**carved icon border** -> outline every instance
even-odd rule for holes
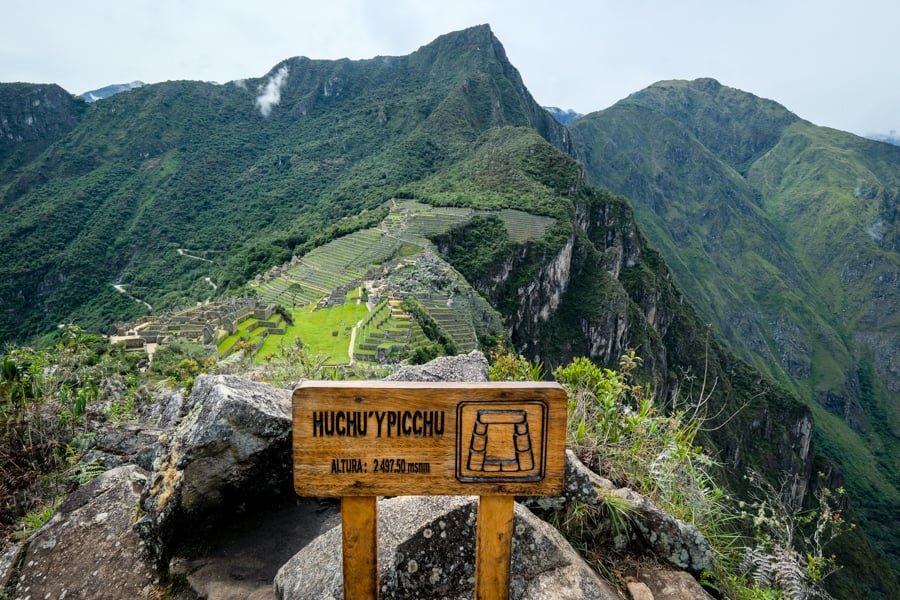
[[[542,481],[546,473],[549,409],[547,403],[541,400],[514,401],[510,400],[469,400],[458,403],[456,413],[456,461],[455,468],[457,481],[468,483],[532,483]],[[541,433],[540,440],[540,457],[534,461],[539,467],[537,472],[526,476],[510,474],[481,476],[464,474],[463,469],[468,452],[469,438],[472,431],[463,431],[463,409],[472,404],[490,410],[528,406],[537,406],[540,410]]]

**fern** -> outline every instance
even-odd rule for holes
[[[767,553],[757,548],[747,548],[739,565],[739,570],[751,579],[757,586],[764,587],[771,587],[773,584],[773,572],[772,557]]]
[[[769,551],[758,547],[746,549],[739,564],[739,571],[753,582],[757,589],[775,589],[785,598],[792,600],[810,600],[815,599],[834,600],[829,594],[819,587],[810,583],[803,556],[792,548],[777,547]]]
[[[772,566],[775,587],[781,590],[791,600],[805,600],[810,597],[809,588],[806,582],[806,574],[803,564],[803,559],[796,551],[790,548],[777,548],[773,553],[773,561]]]
[[[98,459],[87,463],[80,463],[76,465],[73,471],[72,478],[77,482],[79,486],[83,486],[102,474],[107,470],[105,466]]]

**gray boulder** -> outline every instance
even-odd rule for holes
[[[567,503],[575,501],[596,507],[604,506],[603,493],[614,495],[626,501],[630,508],[630,522],[638,536],[634,541],[652,551],[659,559],[679,568],[698,573],[712,567],[713,554],[708,542],[697,528],[673,517],[656,506],[651,500],[628,488],[618,488],[610,481],[595,473],[580,461],[573,451],[567,449],[565,481],[563,496],[555,498],[537,498],[528,500],[528,505],[545,510],[562,510]]]
[[[489,380],[488,363],[483,353],[477,349],[467,354],[452,356],[439,357],[423,365],[410,365],[404,366],[394,373],[386,378],[387,381],[454,382],[484,382]]]
[[[705,591],[691,575],[682,571],[678,571],[658,565],[644,565],[637,574],[639,585],[643,585],[650,594],[651,600],[713,600],[712,596]]]
[[[115,426],[103,426],[98,428],[92,449],[82,457],[81,462],[85,464],[92,463],[98,463],[108,468],[113,468],[127,464],[136,464],[147,470],[152,470],[154,463],[158,458],[162,450],[159,441],[165,430],[139,423],[125,423]]]
[[[27,541],[18,572],[14,598],[87,598],[105,600],[119,600],[158,597],[162,594],[152,559],[147,553],[141,540],[132,530],[131,524],[140,494],[146,482],[146,472],[134,465],[127,465],[106,472],[72,494],[64,501],[57,514]]]
[[[290,441],[291,423],[290,392],[230,375],[198,377],[188,400],[188,412],[173,433],[141,500],[146,516],[135,526],[160,561],[166,559],[182,525],[190,524],[192,528],[213,520],[237,505],[266,494],[292,494]]]
[[[0,552],[0,591],[4,590],[10,582],[15,574],[16,569],[20,561],[21,556],[26,547],[24,543],[13,543]]]
[[[379,562],[381,594],[384,599],[429,598],[465,599],[472,598],[475,566],[475,529],[477,500],[471,497],[402,497],[379,501]],[[523,506],[516,504],[512,553],[511,598],[540,600],[592,599],[601,600],[619,598],[613,587],[599,578],[570,545],[553,527],[539,519]],[[276,596],[281,600],[318,599],[338,599],[343,597],[342,585],[341,530],[339,525],[320,536],[289,560],[279,571],[275,579]]]

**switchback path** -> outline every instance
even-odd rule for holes
[[[125,286],[122,284],[111,284],[112,287],[118,292],[126,296],[137,303],[145,305],[148,310],[152,312],[153,308],[150,304],[132,295],[125,290]]]

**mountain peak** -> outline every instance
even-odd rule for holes
[[[105,99],[122,92],[139,88],[145,85],[143,81],[136,80],[131,82],[122,84],[111,84],[95,90],[91,90],[79,95],[78,98],[90,103],[100,100]]]
[[[619,104],[626,105],[636,105],[659,113],[682,124],[700,141],[729,165],[741,172],[755,159],[774,145],[785,127],[800,119],[778,103],[735,88],[724,85],[712,78],[699,78],[692,80],[666,80],[657,82],[642,90],[632,94]],[[724,130],[721,124],[727,122],[733,124]]]
[[[440,53],[462,53],[473,50],[482,51],[488,51],[495,58],[503,62],[508,62],[505,50],[488,24],[482,24],[439,36],[431,42],[421,47],[418,52],[431,50]]]
[[[566,125],[572,123],[584,115],[571,109],[564,109],[553,106],[544,106],[543,108],[549,112],[557,122],[563,125]]]

